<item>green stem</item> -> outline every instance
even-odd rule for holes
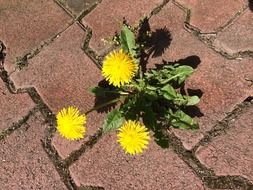
[[[92,108],[93,109],[88,110],[85,114],[86,115],[95,110],[97,110],[104,107],[117,102],[121,99],[119,98],[115,99],[114,99],[108,102],[106,102],[102,104]]]
[[[142,66],[140,64],[139,69],[140,80],[141,79],[143,79],[143,75]]]

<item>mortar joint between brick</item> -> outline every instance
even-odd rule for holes
[[[148,16],[147,18],[149,19],[154,15],[158,14],[162,9],[164,7],[172,0],[163,0],[163,2],[159,5],[157,6],[153,9],[152,10]]]
[[[232,15],[230,19],[228,19],[228,21],[221,26],[216,29],[217,34],[223,31],[229,26],[235,22],[233,21],[235,21],[240,18],[241,15],[248,9],[248,5],[246,3],[245,6],[244,6],[233,15]]]
[[[232,111],[227,113],[225,117],[221,120],[217,122],[218,123],[214,125],[210,131],[206,132],[204,136],[192,149],[193,153],[196,153],[197,149],[201,146],[208,144],[216,137],[221,135],[232,127],[231,122],[238,118],[244,113],[248,110],[249,107],[253,106],[253,102],[251,98],[249,97],[248,97],[241,103],[236,106],[235,107]]]
[[[78,190],[78,188],[76,184],[74,182],[71,176],[67,166],[66,166],[61,158],[58,154],[57,152],[51,144],[52,139],[51,136],[52,135],[51,131],[54,130],[52,126],[49,129],[48,127],[47,135],[46,135],[44,140],[41,141],[43,149],[44,149],[54,166],[56,170],[60,176],[61,180],[69,190]],[[49,133],[49,136],[46,136],[48,135]]]
[[[93,3],[91,7],[87,9],[85,9],[78,15],[77,15],[75,20],[77,21],[81,21],[81,19],[93,11],[102,1],[103,0],[98,0],[94,3]]]
[[[10,75],[17,71],[19,71],[23,69],[24,68],[29,66],[29,60],[33,58],[39,54],[42,50],[51,44],[58,38],[59,38],[62,33],[64,32],[76,22],[73,20],[69,23],[67,23],[66,27],[65,27],[60,31],[48,39],[41,42],[40,45],[39,45],[31,50],[31,51],[27,53],[22,56],[16,58],[15,65],[15,69]]]
[[[25,123],[38,111],[38,107],[36,106],[34,107],[21,119],[15,123],[14,123],[8,128],[0,132],[0,141],[4,139],[10,135],[15,131],[24,125],[28,123]]]
[[[55,3],[68,15],[74,19],[75,19],[75,17],[65,6],[61,1],[57,0],[53,0],[54,2]]]
[[[85,26],[81,23],[79,21],[80,26],[87,32],[85,40],[83,41],[82,48],[81,48],[84,52],[93,62],[97,67],[100,71],[102,67],[102,60],[104,56],[100,56],[91,48],[90,48],[89,44],[92,37],[92,30],[89,26]]]
[[[247,179],[241,176],[217,176],[212,169],[208,168],[199,161],[192,150],[186,150],[183,145],[181,141],[172,133],[167,133],[168,138],[169,137],[171,141],[171,145],[175,153],[190,167],[198,178],[205,184],[210,188],[217,189],[227,189],[225,188],[234,189],[238,189],[238,187],[243,187],[244,189],[248,189],[252,187],[253,184]]]
[[[88,141],[84,142],[79,149],[74,151],[71,153],[70,154],[67,158],[65,158],[64,162],[67,167],[68,165],[68,167],[78,160],[85,152],[89,150],[99,141],[103,134],[102,130],[100,127],[95,133],[95,134],[89,137]]]

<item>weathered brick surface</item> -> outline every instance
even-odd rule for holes
[[[253,51],[253,26],[252,22],[253,18],[253,13],[249,10],[247,10],[237,20],[222,32],[218,34],[216,40],[214,41],[214,45],[218,48],[228,53],[229,54],[233,54],[238,52],[249,51]]]
[[[224,135],[214,138],[212,142],[205,146],[200,147],[197,151],[197,156],[200,161],[209,168],[213,169],[216,174],[221,176],[226,175],[239,175],[247,178],[253,182],[253,137],[252,139],[253,132],[252,128],[253,124],[252,113],[253,115],[253,105],[246,112],[235,121],[230,123],[230,129],[226,131]]]
[[[30,110],[35,106],[29,95],[25,93],[23,94],[11,94],[6,87],[1,79],[0,80],[0,127],[0,131],[9,127],[14,123],[18,122],[20,120],[26,115],[27,115]]]
[[[17,87],[21,87],[34,86],[44,101],[55,114],[61,109],[70,105],[77,106],[81,111],[83,113],[93,107],[95,98],[88,90],[91,86],[96,86],[99,81],[102,80],[101,74],[99,70],[96,66],[81,49],[84,39],[85,41],[86,34],[85,33],[76,23],[69,28],[58,38],[54,42],[44,49],[35,57],[29,61],[29,66],[21,71],[13,73],[12,78]],[[88,116],[87,130],[87,134],[93,134],[103,121],[103,114],[95,114],[93,113]],[[62,156],[66,156],[66,151],[69,146],[69,141],[56,137],[54,144]],[[71,147],[69,151],[78,147],[80,143],[79,142],[75,142],[76,147]]]
[[[198,119],[200,126],[200,130],[194,132],[188,131],[175,130],[177,135],[182,139],[186,148],[191,149],[202,137],[204,132],[210,130],[217,120],[220,120],[225,117],[225,113],[233,110],[234,106],[240,103],[246,98],[252,94],[252,89],[244,78],[252,78],[253,72],[247,68],[251,67],[253,60],[251,59],[246,59],[239,61],[230,61],[217,54],[203,44],[194,36],[186,31],[183,27],[184,18],[185,16],[182,10],[176,7],[173,3],[170,3],[158,14],[151,18],[150,22],[151,30],[154,31],[166,27],[171,32],[172,38],[171,44],[160,57],[154,57],[149,60],[149,67],[156,63],[162,63],[162,59],[166,61],[176,61],[182,59],[191,65],[199,63],[193,75],[187,80],[185,89],[200,89],[203,93],[200,103],[198,105],[203,116]]]
[[[189,167],[170,149],[163,149],[155,144],[152,139],[149,149],[139,156],[130,156],[125,154],[116,141],[116,134],[110,134],[103,137],[92,149],[87,152],[75,163],[70,168],[71,175],[78,186],[89,186],[89,185],[102,187],[108,190],[122,189],[123,190],[131,189],[135,190],[164,189],[181,189],[194,190],[205,189],[201,181],[197,178]]]
[[[67,23],[71,21],[71,19],[57,4],[52,1],[44,0],[36,1],[38,0],[21,0],[23,1],[15,0],[0,0],[0,40],[2,40],[7,48],[7,55],[5,63],[5,68],[9,71],[13,71],[13,62],[15,62],[15,57],[22,56],[30,52],[34,48],[40,45],[43,41],[48,39],[53,36],[58,32],[65,28]]]
[[[233,16],[245,6],[247,2],[244,0],[236,0],[230,1],[228,5],[227,2],[223,0],[213,0],[211,3],[210,0],[177,0],[177,2],[190,9],[191,13],[190,24],[198,28],[203,32],[212,32],[216,30],[220,27],[227,23]]]
[[[108,44],[106,44],[101,40],[103,39],[112,37],[115,33],[115,32],[120,30],[124,17],[131,25],[138,24],[138,22],[144,15],[148,15],[155,7],[162,3],[162,0],[149,0],[148,3],[145,3],[141,0],[132,1],[130,0],[103,0],[102,3],[97,6],[95,10],[83,18],[82,22],[92,28],[92,38],[90,42],[90,47],[97,51],[99,53],[104,53],[104,49],[108,47]]]
[[[44,120],[40,114],[36,114],[36,115],[29,119],[27,123],[23,125],[20,129],[16,130],[13,134],[9,136],[0,142],[0,185],[1,189],[16,190],[20,189],[27,190],[36,189],[59,190],[63,190],[67,189],[61,180],[60,177],[54,167],[54,166],[43,149],[41,143],[41,139],[45,136],[44,131],[48,126],[43,124]]]

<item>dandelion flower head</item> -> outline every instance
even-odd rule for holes
[[[60,135],[69,140],[78,140],[83,138],[86,130],[85,126],[84,126],[86,122],[86,116],[80,114],[78,109],[75,107],[71,106],[67,108],[64,108],[60,111],[58,113],[56,117],[57,119],[57,130],[59,131]]]
[[[108,82],[114,86],[119,87],[130,82],[135,75],[138,69],[138,66],[130,55],[126,53],[121,49],[121,50],[112,52],[106,56],[104,61],[103,64],[102,70],[102,74]]]
[[[118,141],[125,152],[130,154],[133,155],[142,153],[144,149],[146,149],[149,142],[150,137],[149,136],[149,132],[148,132],[146,127],[141,123],[137,121],[136,121],[129,120],[125,122],[119,130],[118,137]]]

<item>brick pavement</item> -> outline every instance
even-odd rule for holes
[[[222,189],[253,189],[253,140],[252,135],[253,121],[252,116],[253,100],[253,8],[251,0],[232,0],[228,3],[223,0],[215,0],[211,3],[207,0],[166,0],[138,1],[76,0],[34,1],[0,0],[0,39],[1,43],[0,54],[0,165],[0,189],[17,190],[43,189],[47,190],[120,189],[164,189],[173,190]],[[148,61],[148,68],[163,61],[178,62],[196,65],[196,70],[185,86],[189,93],[202,96],[197,108],[189,110],[196,118],[201,126],[196,132],[177,130],[168,131],[167,135],[170,140],[169,148],[163,149],[152,142],[148,150],[139,156],[126,156],[116,143],[114,133],[102,136],[98,129],[102,123],[105,113],[92,112],[88,120],[87,136],[83,140],[71,142],[62,138],[55,130],[55,115],[63,106],[76,105],[84,112],[94,105],[95,98],[87,90],[102,80],[100,73],[100,58],[112,48],[101,40],[116,33],[124,17],[135,27],[144,16],[148,16],[150,29],[155,37],[155,42],[162,47],[162,51],[152,53]]]

